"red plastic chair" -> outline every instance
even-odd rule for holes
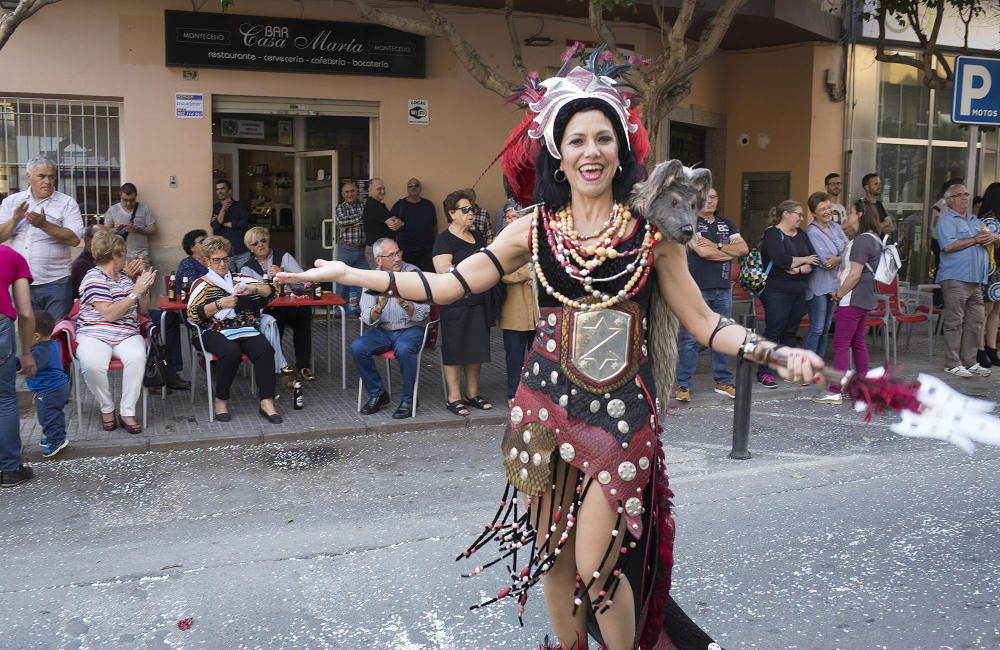
[[[61,345],[63,362],[68,358],[73,374],[74,401],[77,419],[77,428],[78,434],[82,429],[82,403],[81,396],[82,370],[76,353],[77,349],[76,328],[76,316],[79,310],[77,300],[71,313],[73,317],[67,317],[57,323],[53,329],[52,335]],[[148,414],[148,390],[144,384],[141,391],[142,399],[142,425],[144,432],[147,428]],[[122,371],[124,367],[122,362],[116,358],[111,358],[108,371]],[[149,343],[147,336],[148,318],[140,323],[141,332],[146,342],[147,350],[147,356]]]
[[[893,359],[897,356],[897,342],[898,335],[895,324],[907,325],[907,350],[909,348],[912,325],[920,323],[927,323],[930,358],[933,358],[934,334],[934,325],[931,318],[926,310],[921,313],[906,312],[900,298],[901,293],[904,298],[921,298],[921,294],[932,300],[931,294],[899,290],[898,278],[894,278],[890,284],[876,283],[876,290],[881,294],[887,296],[892,323],[893,345]],[[927,307],[932,308],[932,304],[928,303]]]
[[[416,416],[419,391],[422,354],[426,351],[433,351],[437,344],[439,328],[439,313],[437,304],[431,304],[428,321],[424,327],[424,332],[421,346],[417,354],[417,371],[414,383],[413,398],[411,409],[411,418]],[[390,360],[397,358],[393,349],[373,356],[378,359],[384,359],[386,368],[386,384],[388,392],[391,396],[392,390]],[[357,409],[361,410],[363,393],[363,381],[359,377]],[[359,317],[360,334],[364,334],[365,326],[363,320]]]

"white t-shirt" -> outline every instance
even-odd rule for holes
[[[33,285],[43,285],[71,276],[72,248],[47,234],[24,219],[18,223],[7,243],[27,260],[33,277]],[[29,213],[44,210],[47,221],[68,229],[80,236],[83,230],[82,214],[74,198],[55,190],[47,199],[35,200],[30,189],[10,195],[0,203],[0,225],[12,219],[14,209],[21,203],[27,201]]]

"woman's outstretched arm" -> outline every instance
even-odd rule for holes
[[[305,282],[335,282],[351,286],[357,286],[377,292],[384,292],[388,287],[388,273],[384,271],[362,270],[349,267],[339,261],[316,260],[315,267],[301,273],[279,272],[274,279],[280,283]],[[506,271],[519,268],[529,261],[528,235],[532,216],[527,215],[507,226],[488,248],[497,258]],[[501,279],[492,261],[485,254],[476,254],[461,262],[457,268],[473,293],[482,293],[494,286]],[[425,273],[435,304],[448,304],[462,297],[465,289],[453,274]],[[400,272],[394,274],[399,296],[405,299],[421,302],[428,300],[427,293],[419,276],[414,272]]]

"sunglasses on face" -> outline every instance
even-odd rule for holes
[[[195,246],[196,245],[201,245],[204,240],[205,239],[198,239],[194,241]]]
[[[213,257],[209,258],[210,262],[218,264],[223,263],[229,264],[231,257],[227,256],[225,257]]]
[[[268,243],[269,239],[261,239],[251,243],[250,246],[257,246],[259,245]]]
[[[468,214],[474,211],[475,210],[474,206],[467,206],[465,207],[457,207],[456,210],[459,211],[464,214]]]
[[[416,184],[412,185],[407,185],[408,190],[409,189],[414,189],[419,188],[422,186],[419,184]]]

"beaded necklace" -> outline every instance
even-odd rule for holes
[[[539,262],[539,227],[537,218],[531,221],[531,246],[532,260],[538,280],[546,292],[565,305],[585,311],[610,307],[636,295],[645,284],[652,268],[653,245],[662,238],[662,234],[647,221],[644,226],[645,231],[640,246],[620,252],[617,248],[626,238],[632,218],[630,210],[616,203],[608,220],[592,238],[597,239],[593,245],[580,244],[580,235],[575,229],[571,210],[569,206],[555,213],[541,208],[541,220],[547,241],[557,261],[567,275],[580,283],[597,302],[582,302],[568,297],[555,290],[549,283]],[[608,260],[619,258],[632,258],[622,271],[610,277],[595,278],[592,273]],[[614,280],[632,274],[621,290],[614,294],[605,293],[594,285]]]

